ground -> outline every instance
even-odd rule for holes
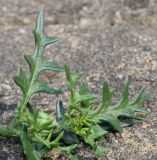
[[[24,54],[32,52],[34,48],[34,42],[31,30],[35,23],[35,14],[41,7],[44,11],[45,15],[46,32],[50,35],[60,36],[61,40],[45,50],[45,57],[56,60],[60,65],[68,64],[73,72],[84,71],[83,79],[87,82],[89,90],[101,95],[101,92],[103,80],[107,80],[115,91],[114,99],[118,99],[125,78],[129,78],[130,86],[130,97],[134,96],[139,92],[140,88],[144,87],[146,91],[150,93],[150,99],[145,103],[143,107],[150,112],[145,120],[125,129],[122,135],[109,134],[107,138],[99,141],[109,148],[109,153],[105,156],[109,160],[157,160],[157,80],[157,3],[155,0],[101,0],[81,0],[77,1],[69,0],[60,1],[56,0],[31,1],[27,0],[23,1],[17,0],[1,0],[0,3],[0,119],[1,123],[9,123],[17,103],[21,97],[21,92],[14,84],[12,78],[15,74],[17,66],[22,66],[26,71],[28,68],[23,57]],[[0,160],[24,160],[25,158],[20,144],[18,139],[9,139],[2,137],[0,139]],[[64,74],[54,74],[47,71],[42,77],[51,86],[57,87],[65,91],[65,94],[61,97],[67,102]],[[55,103],[55,96],[51,96],[43,94],[33,96],[32,103],[44,107],[49,107],[53,108]],[[92,154],[87,146],[83,146],[78,153],[80,159],[86,160],[90,160],[94,159]]]

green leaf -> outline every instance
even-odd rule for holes
[[[72,145],[71,145],[63,147],[59,147],[59,151],[62,153],[70,154],[72,150],[76,148],[78,145],[76,144]]]
[[[101,105],[97,108],[97,110],[92,114],[92,118],[93,117],[99,114],[104,111],[105,113],[107,111],[111,102],[112,94],[112,93],[109,88],[107,81],[104,81],[103,88],[103,96]]]
[[[36,35],[37,33],[40,38],[41,38],[44,33],[44,20],[43,15],[44,17],[43,12],[44,11],[40,10],[37,15],[36,23],[36,27],[34,31]]]
[[[81,82],[80,84],[79,93],[82,94],[87,94],[87,85],[85,83]]]
[[[80,84],[79,93],[80,95],[84,95],[88,93],[87,91],[87,87],[85,83],[81,82]],[[90,100],[88,99],[89,100],[85,100],[81,101],[81,107],[89,107],[90,105]]]
[[[46,46],[53,43],[57,42],[59,39],[58,37],[53,37],[45,36],[43,42],[44,40],[44,46]]]
[[[108,149],[105,147],[98,145],[97,145],[95,150],[95,154],[97,158],[98,157],[102,156],[102,154],[108,152]]]
[[[122,129],[120,125],[120,122],[117,117],[114,117],[114,114],[110,113],[112,114],[107,113],[101,117],[99,117],[99,120],[102,122],[101,125],[103,128],[103,122],[108,122],[112,127],[112,129],[118,132],[122,132]]]
[[[85,136],[84,139],[86,143],[90,144],[91,147],[95,146],[95,140],[99,138],[100,137],[105,136],[103,135],[107,134],[107,131],[106,131],[98,125],[93,125],[91,129],[90,128],[90,133]]]
[[[56,94],[61,94],[62,92],[62,91],[55,89],[49,88],[45,82],[38,80],[36,80],[34,86],[33,84],[33,88],[31,90],[32,94],[34,93],[45,92],[43,93]]]
[[[98,96],[91,94],[95,97],[93,98],[91,98],[84,100],[81,101],[80,104],[81,109],[87,110],[85,109],[89,110],[94,104],[97,99]],[[91,95],[87,90],[87,85],[84,83],[82,82],[80,83],[79,94],[83,96],[86,95]]]
[[[94,149],[96,157],[100,157],[107,150],[104,147],[97,145],[96,140],[108,133],[107,130],[111,129],[118,132],[122,132],[122,128],[131,125],[137,121],[143,119],[145,115],[138,115],[137,112],[145,114],[145,111],[141,110],[141,106],[149,97],[142,88],[141,92],[133,100],[129,101],[129,84],[127,79],[124,85],[120,101],[115,106],[111,106],[112,91],[110,89],[107,82],[104,80],[103,89],[103,93],[102,100],[95,112],[94,109],[97,103],[93,103],[97,100],[97,95],[88,93],[85,83],[80,83],[79,90],[77,86],[83,73],[72,74],[66,64],[63,69],[54,61],[49,61],[45,59],[43,55],[45,47],[50,44],[57,42],[59,37],[48,36],[44,31],[44,23],[43,12],[41,11],[37,14],[36,26],[33,32],[35,40],[35,49],[34,53],[24,56],[29,66],[29,73],[26,75],[20,67],[14,78],[15,83],[20,87],[23,93],[23,97],[16,110],[13,122],[11,126],[0,125],[0,135],[11,136],[19,136],[24,149],[24,152],[28,160],[39,160],[44,153],[49,150],[54,148],[71,155],[71,151],[79,144],[82,139]],[[47,84],[42,80],[39,79],[40,74],[47,69],[55,72],[61,72],[65,70],[70,97],[66,113],[61,100],[57,98],[56,107],[56,121],[53,121],[53,117],[50,115],[37,109],[33,109],[29,102],[32,96],[36,93],[42,92],[52,94],[61,94],[62,92],[54,88],[49,88]],[[33,148],[36,145],[40,146],[39,152]],[[67,147],[59,146],[64,144],[68,145]],[[21,131],[21,126],[27,126],[23,128]],[[34,142],[31,144],[30,140]]]
[[[129,101],[128,96],[128,81],[126,81],[122,92],[122,97],[120,101],[117,105],[113,106],[109,106],[109,103],[107,107],[108,109],[103,111],[103,110],[97,114],[94,113],[92,117],[92,121],[96,123],[98,123],[105,129],[111,129],[118,132],[122,132],[122,127],[124,127],[133,124],[132,122],[135,122],[135,120],[139,120],[143,119],[143,117],[134,115],[137,112],[146,113],[145,111],[140,108],[139,108],[142,103],[148,99],[148,94],[144,93],[144,92],[142,89],[138,96],[131,101]],[[127,122],[129,123],[124,122],[124,118],[122,122],[120,118],[121,117],[125,117],[125,119],[132,119],[133,121]],[[109,123],[110,125],[110,126],[108,125]]]
[[[144,101],[145,101],[149,98],[149,94],[148,93],[144,93],[144,89],[141,89],[140,93],[131,101],[129,103],[130,106],[134,106],[134,105],[138,106],[144,103]]]
[[[64,134],[64,131],[63,131],[61,132],[60,132],[58,136],[50,143],[51,148],[53,148],[59,145],[58,142],[60,141]]]
[[[128,92],[129,86],[128,80],[127,79],[126,81],[123,88],[122,95],[120,102],[117,104],[115,108],[123,108],[127,106],[128,104],[128,98],[129,90]]]
[[[84,83],[80,83],[79,93],[77,90],[76,84],[80,78],[80,74],[72,75],[68,67],[65,65],[65,70],[68,83],[69,89],[71,95],[69,103],[67,116],[68,118],[66,123],[71,125],[70,129],[80,136],[87,143],[93,148],[98,156],[102,154],[107,149],[102,148],[99,146],[97,147],[95,140],[101,137],[107,133],[106,129],[118,132],[122,132],[122,128],[130,125],[134,123],[135,121],[143,119],[143,116],[138,116],[134,113],[138,112],[143,113],[145,112],[140,108],[144,101],[148,99],[148,95],[142,90],[138,96],[131,101],[129,99],[129,85],[128,80],[126,80],[123,88],[121,98],[119,102],[115,105],[111,107],[112,92],[109,87],[107,82],[104,80],[103,88],[103,92],[102,101],[96,111],[94,111],[94,103],[91,103],[92,100],[97,98],[97,96],[93,94],[89,94]]]
[[[72,80],[71,85],[74,86],[75,86],[80,79],[82,75],[82,73],[77,73],[79,74],[72,75],[71,79],[72,77]]]
[[[102,107],[105,111],[109,108],[108,107],[110,104],[112,96],[112,93],[109,88],[107,81],[104,81],[103,88],[103,94],[102,103]]]
[[[40,111],[38,116],[37,119],[37,123],[40,129],[41,127],[43,130],[43,126],[46,130],[46,126],[47,127],[52,124],[53,120],[53,117],[50,115],[46,113]]]
[[[71,73],[68,66],[66,65],[64,65],[64,69],[65,71],[68,84],[68,87],[71,89],[75,88],[76,85],[80,78],[81,78],[82,74],[83,73],[74,74],[76,75],[71,74]]]
[[[14,76],[14,81],[22,90],[24,95],[26,95],[27,91],[28,80],[21,68],[19,66],[16,76]]]
[[[36,64],[35,60],[34,55],[24,55],[24,57],[27,62],[29,66],[30,72],[33,72],[36,66]],[[32,75],[33,75],[33,73],[29,73]]]
[[[44,145],[45,146],[49,149],[50,149],[50,145],[49,141],[48,141],[44,138],[40,136],[40,135],[36,133],[35,135],[34,133],[34,137],[37,142]]]
[[[69,160],[79,160],[79,158],[75,155],[70,155],[69,158]]]
[[[65,70],[63,68],[58,65],[55,61],[48,61],[44,59],[43,61],[42,59],[42,65],[41,63],[40,70],[38,71],[49,70],[57,72],[62,72]]]
[[[1,125],[0,123],[0,136],[4,136],[13,137],[17,137],[20,133],[18,129],[16,129],[9,125]]]
[[[63,134],[62,140],[63,140],[65,144],[70,145],[75,144],[79,144],[80,141],[79,140],[75,133],[73,132],[68,131],[64,129],[63,132],[64,130],[64,136]]]
[[[40,160],[41,156],[40,158],[40,153],[37,153],[30,142],[28,137],[26,131],[24,131],[20,134],[20,138],[23,148],[24,152],[27,158],[27,160]]]
[[[33,109],[32,105],[28,102],[26,106],[31,114],[33,114]]]
[[[41,72],[45,70],[49,70],[57,72],[62,72],[63,70],[56,62],[52,61],[48,61],[45,59],[43,57],[44,48],[48,45],[57,41],[59,39],[56,37],[49,37],[45,34],[44,29],[44,24],[43,13],[44,12],[40,11],[37,16],[36,25],[35,29],[33,31],[35,39],[35,50],[33,54],[27,55],[24,56],[29,66],[30,72],[28,76],[25,75],[25,74],[20,67],[15,77],[14,78],[15,83],[20,87],[23,92],[23,98],[17,108],[16,111],[17,114],[21,114],[21,113],[26,106],[29,101],[31,97],[34,93],[42,92],[52,94],[59,94],[63,93],[61,91],[56,89],[50,88],[46,85],[46,83],[38,79],[39,76]],[[14,117],[18,117],[17,115]]]
[[[56,121],[59,122],[62,120],[63,120],[65,112],[65,109],[64,109],[62,101],[59,99],[57,99],[56,104]]]
[[[97,98],[99,97],[95,94],[86,94],[80,95],[79,93],[75,92],[74,99],[75,99],[75,103],[76,103],[88,100],[92,100]]]
[[[67,81],[70,82],[71,82],[71,73],[67,65],[64,65],[64,69],[66,74]]]
[[[144,111],[140,108],[144,101],[148,99],[148,95],[142,90],[137,97],[130,101],[128,97],[129,97],[129,85],[128,80],[125,82],[120,100],[116,105],[112,106],[111,107],[112,92],[109,87],[107,82],[104,80],[103,89],[103,94],[102,101],[96,111],[94,111],[94,103],[91,103],[92,100],[97,98],[97,96],[93,94],[89,94],[84,83],[80,83],[80,88],[78,93],[76,85],[80,78],[80,74],[72,75],[68,67],[65,65],[65,70],[68,83],[69,90],[71,95],[68,107],[68,113],[63,118],[68,117],[66,120],[67,128],[71,130],[76,134],[83,138],[85,142],[89,144],[95,151],[96,156],[99,157],[105,152],[107,151],[106,148],[97,145],[95,141],[99,138],[106,134],[108,130],[110,130],[118,132],[122,132],[122,128],[131,125],[137,121],[143,119],[143,116],[137,115],[136,116],[136,112],[144,113]],[[70,127],[67,126],[70,125]]]

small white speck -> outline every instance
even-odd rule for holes
[[[117,76],[120,80],[121,78],[122,80],[123,76],[122,74],[118,74]]]
[[[26,32],[26,30],[24,29],[19,29],[19,32],[23,34],[27,33]]]

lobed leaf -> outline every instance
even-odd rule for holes
[[[29,137],[28,139],[27,133],[28,132],[24,131],[20,134],[20,138],[23,148],[24,152],[27,158],[27,160],[40,160],[41,156],[40,157],[40,153],[37,153],[30,142]]]
[[[75,74],[73,75],[70,71],[68,66],[66,65],[64,65],[65,72],[67,80],[68,86],[70,89],[74,89],[76,85],[80,79],[82,75],[82,73]]]
[[[102,103],[102,107],[104,110],[105,112],[107,110],[109,105],[110,105],[112,96],[112,93],[109,88],[107,81],[104,81],[103,88],[103,94]]]
[[[128,97],[129,93],[128,89],[129,85],[128,80],[126,80],[122,91],[122,95],[120,100],[119,103],[113,108],[118,108],[116,109],[126,107],[128,104]]]
[[[84,138],[85,142],[91,145],[91,146],[95,146],[95,140],[105,135],[106,133],[107,135],[107,131],[106,131],[99,126],[100,125],[93,125],[91,129],[90,128],[90,133],[85,136]]]
[[[103,153],[109,152],[107,151],[109,150],[105,147],[98,145],[97,144],[95,151],[96,158],[97,157],[101,157]],[[103,160],[102,158],[101,160]]]
[[[22,90],[24,95],[26,95],[27,91],[28,80],[26,76],[20,67],[19,66],[16,76],[14,76],[14,81]]]
[[[97,98],[99,97],[95,94],[82,94],[82,95],[76,92],[75,91],[74,100],[75,98],[75,103],[81,102],[89,100],[92,100]]]
[[[129,101],[128,96],[128,88],[129,86],[128,81],[126,81],[122,92],[122,96],[119,103],[117,105],[113,106],[109,106],[109,103],[107,106],[108,110],[105,110],[98,113],[100,114],[95,114],[94,112],[93,116],[92,121],[98,123],[105,129],[111,129],[118,132],[122,132],[122,127],[124,127],[132,124],[136,121],[134,120],[139,120],[143,119],[143,117],[139,115],[140,116],[135,115],[136,112],[146,113],[146,111],[145,111],[140,108],[139,108],[141,104],[149,98],[148,94],[144,93],[144,90],[142,89],[137,97],[135,98],[131,101]],[[123,120],[125,119],[121,120],[120,117],[124,117],[128,120],[127,121]],[[130,119],[132,120],[129,121],[129,118]],[[109,124],[110,126],[106,125]]]
[[[48,61],[45,59],[43,57],[44,48],[48,45],[57,41],[59,39],[56,37],[50,37],[45,34],[44,29],[44,22],[43,13],[44,12],[40,11],[37,16],[36,22],[36,26],[34,30],[33,31],[35,39],[35,49],[34,54],[26,55],[24,57],[29,66],[30,72],[28,76],[25,75],[25,74],[20,67],[15,77],[14,78],[15,83],[20,87],[23,92],[23,98],[17,109],[17,114],[19,111],[19,115],[21,113],[26,106],[29,101],[31,97],[34,93],[42,92],[52,94],[59,94],[63,93],[61,91],[56,89],[50,88],[46,85],[46,83],[38,79],[39,76],[41,72],[45,70],[49,70],[57,72],[62,72],[63,70],[63,68],[59,66],[56,62],[52,61]]]

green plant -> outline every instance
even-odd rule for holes
[[[138,112],[146,113],[147,112],[139,107],[149,98],[148,94],[144,93],[144,90],[142,89],[137,97],[132,100],[128,100],[129,91],[128,93],[129,87],[128,81],[125,82],[120,101],[115,105],[111,105],[112,92],[109,87],[107,82],[104,80],[102,95],[102,99],[100,104],[96,108],[95,103],[98,98],[95,94],[88,93],[85,83],[79,81],[81,77],[80,73],[75,75],[72,74],[67,66],[65,64],[65,71],[67,79],[67,83],[70,94],[70,98],[69,103],[67,107],[67,113],[62,106],[62,102],[60,102],[60,109],[57,109],[58,112],[57,115],[61,115],[58,124],[61,128],[67,131],[71,131],[78,136],[93,148],[95,155],[99,157],[102,153],[106,152],[107,149],[95,143],[96,140],[101,137],[104,136],[111,130],[115,132],[122,132],[122,128],[128,126],[132,125],[135,121],[143,119],[143,115],[135,114]],[[71,136],[71,140],[74,141],[72,137]],[[79,90],[78,88],[79,85]]]
[[[45,70],[49,70],[57,72],[64,72],[63,68],[58,65],[55,61],[47,61],[43,56],[44,48],[51,43],[55,43],[58,39],[57,37],[50,37],[46,35],[44,31],[44,26],[43,13],[41,10],[38,14],[36,22],[36,26],[33,32],[35,40],[35,50],[33,54],[25,55],[25,59],[29,66],[30,72],[26,75],[21,68],[18,68],[17,74],[14,78],[15,83],[22,89],[23,95],[21,102],[17,106],[12,122],[8,125],[0,125],[0,135],[5,136],[15,136],[20,137],[21,142],[23,146],[25,154],[26,154],[27,158],[31,160],[40,159],[44,153],[53,148],[57,148],[59,143],[58,143],[63,134],[63,132],[57,135],[57,136],[52,142],[50,139],[52,134],[56,129],[53,118],[50,114],[45,113],[41,111],[37,108],[33,109],[29,102],[33,94],[41,92],[52,94],[59,94],[63,93],[60,90],[49,88],[45,82],[39,79],[39,75]],[[32,145],[31,142],[40,143],[40,152],[36,147]]]
[[[66,64],[63,68],[53,61],[50,62],[43,58],[44,48],[48,45],[57,41],[58,37],[50,37],[45,34],[44,27],[43,12],[40,11],[37,17],[35,30],[33,30],[35,41],[35,49],[34,54],[26,55],[24,56],[29,66],[30,72],[26,75],[20,67],[13,81],[21,88],[23,95],[21,102],[17,106],[12,122],[8,125],[0,125],[0,135],[3,136],[19,137],[24,150],[24,152],[28,160],[39,160],[44,155],[53,149],[68,154],[70,159],[77,159],[77,157],[72,155],[71,151],[79,145],[80,141],[83,141],[91,147],[97,157],[101,157],[102,154],[108,150],[104,147],[96,143],[96,140],[106,135],[109,131],[122,132],[122,128],[131,125],[137,121],[143,119],[145,116],[146,110],[141,109],[141,105],[150,97],[142,89],[138,96],[132,100],[128,100],[129,88],[128,80],[125,82],[120,101],[116,105],[112,105],[111,100],[113,92],[110,89],[106,80],[103,85],[102,98],[101,102],[97,101],[100,99],[97,95],[89,93],[86,87],[86,84],[80,81],[82,73],[72,74]],[[49,113],[43,112],[38,108],[31,107],[30,100],[33,94],[41,92],[52,94],[62,94],[60,90],[49,88],[44,81],[40,80],[39,75],[45,70],[49,70],[57,72],[61,72],[65,71],[68,89],[70,93],[69,102],[65,109],[61,99],[57,99],[56,104],[56,116],[54,117]],[[138,113],[145,113],[143,114],[136,114]],[[98,102],[101,103],[97,106]]]

